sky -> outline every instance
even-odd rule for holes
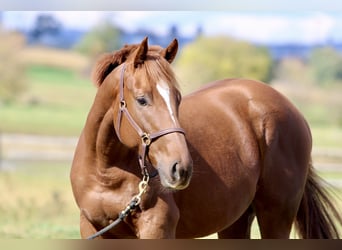
[[[208,10],[213,11],[222,10],[239,11],[243,10],[252,11],[268,10],[273,11],[284,10],[282,11],[305,10],[310,10],[333,11],[342,10],[342,4],[340,0],[255,0],[240,0],[236,1],[228,0],[162,0],[126,0],[122,1],[104,0],[72,0],[32,0],[28,1],[16,0],[0,0],[1,9],[4,10],[80,10],[114,10],[118,11],[135,10],[199,10]]]
[[[227,35],[257,43],[293,43],[312,44],[323,43],[329,40],[331,41],[342,42],[342,12],[334,11],[321,11],[317,10],[311,11],[253,11],[117,11],[113,12],[97,11],[50,11],[62,24],[65,27],[86,30],[88,30],[105,19],[111,20],[120,27],[129,31],[141,29],[151,30],[160,34],[164,34],[168,32],[171,25],[177,25],[180,33],[184,36],[192,36],[200,25],[202,27],[204,34],[212,36],[215,35]],[[36,16],[43,11],[4,11],[2,19],[3,25],[8,28],[30,29],[34,23]]]

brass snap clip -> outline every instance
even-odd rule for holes
[[[137,195],[133,197],[132,201],[135,201],[135,205],[138,206],[140,204],[142,196],[147,190],[149,180],[149,176],[147,175],[146,174],[143,178],[143,179],[139,184],[139,193]]]

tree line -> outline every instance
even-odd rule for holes
[[[239,40],[225,36],[211,37],[202,35],[193,41],[182,47],[174,64],[177,73],[182,83],[185,83],[187,93],[208,82],[223,78],[252,78],[269,83],[276,79],[286,82],[301,84],[303,82],[323,86],[329,86],[329,84],[342,84],[342,54],[332,47],[319,47],[313,50],[309,57],[305,60],[296,58],[286,58],[278,62],[274,61],[266,46],[257,46],[249,42]],[[24,75],[25,67],[17,56],[19,50],[25,47],[23,36],[0,30],[0,44],[0,104],[14,99],[28,87]],[[88,32],[73,49],[95,59],[99,54],[116,50],[122,46],[120,38],[120,30],[110,22],[104,21]]]
[[[258,46],[246,41],[239,40],[226,36],[220,36],[212,37],[201,35],[196,39],[182,47],[174,64],[180,79],[187,85],[186,90],[188,92],[193,90],[208,82],[223,78],[250,78],[270,83],[274,80],[279,80],[285,83],[300,83],[313,84],[319,86],[328,86],[331,84],[342,84],[342,54],[334,48],[321,46],[313,49],[308,58],[284,58],[279,61],[274,61],[271,54],[266,46]],[[108,52],[119,49],[122,45],[120,38],[120,31],[116,26],[109,22],[104,21],[92,30],[87,33],[80,43],[75,46],[75,49],[94,58],[103,52]]]

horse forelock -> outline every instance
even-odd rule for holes
[[[168,83],[175,87],[178,91],[179,90],[179,86],[174,73],[170,65],[167,61],[162,59],[160,56],[154,57],[152,55],[152,58],[148,58],[141,67],[141,70],[145,73],[141,75],[143,77],[142,81],[154,83],[159,83],[157,82],[163,81]]]

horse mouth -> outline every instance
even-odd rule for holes
[[[172,183],[169,182],[169,181],[162,179],[161,180],[161,184],[164,189],[168,191],[178,191],[186,189],[189,185],[189,182],[185,183],[186,184],[182,184],[176,183],[178,184]]]

